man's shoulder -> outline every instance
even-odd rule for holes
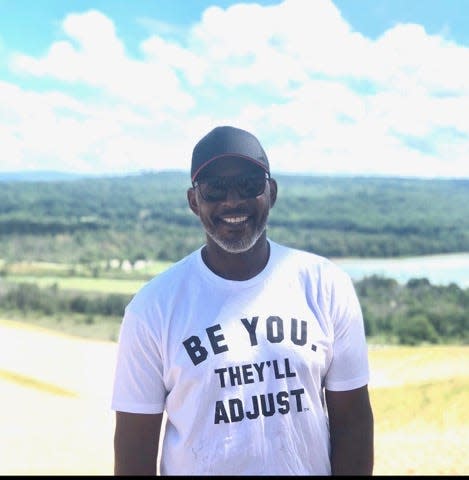
[[[281,258],[286,259],[293,262],[298,262],[304,265],[328,265],[332,264],[332,261],[326,257],[325,257],[313,252],[285,245],[270,241],[271,245],[273,249],[276,253],[277,257]]]
[[[283,261],[290,266],[304,272],[314,273],[318,275],[332,277],[346,277],[347,275],[333,260],[313,252],[284,245],[273,242],[270,243],[276,252],[276,256],[279,263]]]

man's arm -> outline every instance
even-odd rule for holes
[[[163,414],[140,414],[120,412],[116,411],[116,422],[114,440],[114,475],[156,475],[157,471],[157,459],[159,443],[159,438],[162,424]]]
[[[374,421],[367,385],[360,388],[348,391],[332,391],[326,390],[326,399],[329,417],[331,444],[331,463],[332,475],[372,475],[374,459]]]

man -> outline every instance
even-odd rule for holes
[[[270,175],[268,158],[256,137],[241,129],[224,126],[214,129],[199,141],[193,150],[191,170],[192,187],[187,192],[189,207],[199,218],[206,233],[206,244],[148,282],[127,306],[121,328],[112,407],[116,411],[115,448],[115,475],[155,475],[159,461],[161,474],[176,475],[323,475],[338,474],[371,475],[373,466],[373,419],[367,387],[369,377],[367,349],[360,306],[350,278],[330,261],[314,254],[281,246],[267,237],[266,228],[269,213],[277,198],[277,183]],[[164,411],[167,419],[161,446],[161,459],[157,459]]]

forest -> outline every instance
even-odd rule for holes
[[[188,174],[181,172],[143,172],[132,176],[87,178],[65,181],[20,182],[16,181],[0,182],[0,257],[6,261],[31,260],[84,263],[91,263],[112,258],[134,262],[140,259],[175,261],[203,243],[204,236],[197,218],[187,207],[186,190],[190,186]],[[366,177],[326,177],[277,175],[279,195],[269,219],[268,234],[275,241],[330,257],[392,257],[469,251],[469,180],[417,179]]]
[[[61,275],[99,277],[126,276],[144,280],[148,277],[137,272],[125,273],[109,270],[110,262],[137,264],[138,260],[174,262],[204,243],[204,236],[198,219],[188,208],[186,198],[190,175],[182,172],[144,172],[135,175],[48,181],[0,181],[0,311],[10,316],[33,319],[38,315],[46,315],[63,323],[63,319],[85,324],[91,329],[96,323],[109,321],[116,326],[120,322],[123,311],[132,294],[67,291],[57,285],[42,288],[33,282],[14,282],[13,266],[23,262],[46,262],[68,265]],[[269,217],[268,234],[275,241],[329,257],[394,257],[463,252],[469,252],[469,180],[381,178],[375,177],[327,177],[279,175],[275,177],[279,187],[278,200]],[[402,285],[392,279],[371,276],[354,283],[362,306],[367,337],[383,343],[415,344],[422,343],[469,343],[469,291],[454,284],[446,286],[431,285],[426,278],[415,278]]]

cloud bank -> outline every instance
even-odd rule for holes
[[[61,23],[61,38],[51,44],[43,55],[35,57],[23,52],[9,52],[9,80],[0,81],[0,170],[52,170],[117,174],[145,170],[188,169],[194,143],[215,125],[230,124],[253,131],[264,144],[274,172],[294,172],[320,174],[396,175],[430,177],[469,177],[469,49],[446,39],[443,35],[429,35],[420,24],[398,24],[373,41],[352,29],[331,0],[286,0],[277,5],[237,4],[226,9],[211,7],[181,36],[172,36],[168,27],[142,40],[137,55],[128,53],[125,35],[120,36],[112,19],[97,10],[69,13]]]

